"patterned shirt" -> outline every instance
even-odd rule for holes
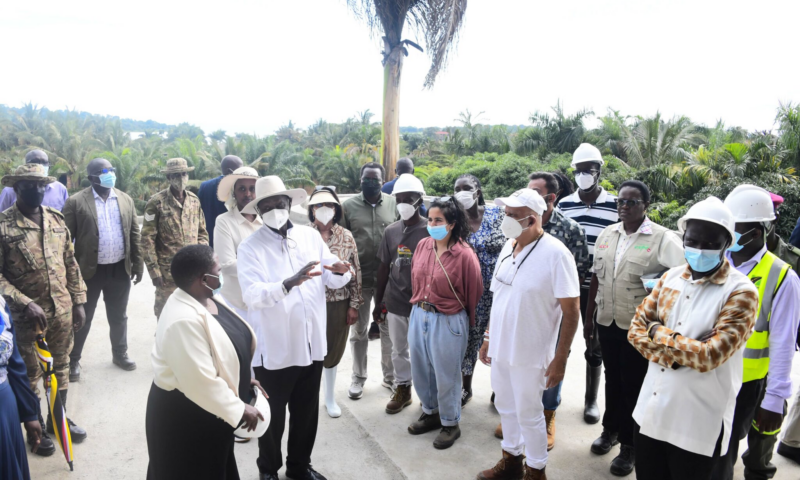
[[[326,243],[330,251],[340,259],[351,264],[353,270],[356,274],[347,285],[338,289],[331,289],[326,286],[326,302],[333,302],[350,299],[350,307],[357,309],[364,303],[362,296],[361,271],[356,243],[351,233],[340,225],[334,224],[332,228],[332,235]],[[311,223],[312,228],[318,230],[316,223]]]
[[[105,202],[99,194],[92,188],[97,215],[99,239],[98,250],[98,264],[115,264],[125,258],[125,243],[121,217],[117,195],[113,189],[110,189],[108,198]]]
[[[560,241],[568,248],[573,255],[577,267],[579,278],[584,279],[590,276],[589,271],[592,264],[592,260],[589,254],[586,238],[583,228],[574,220],[566,216],[558,210],[554,208],[547,224],[542,227],[544,231]]]

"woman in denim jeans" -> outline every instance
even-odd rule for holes
[[[407,428],[414,435],[442,429],[433,443],[436,449],[448,449],[460,437],[461,393],[462,388],[461,365],[468,345],[469,328],[475,324],[476,307],[483,292],[480,264],[474,251],[466,241],[470,232],[464,210],[451,196],[434,199],[428,210],[428,229],[430,237],[420,241],[412,261],[412,307],[408,335],[414,388],[422,402],[423,414]]]

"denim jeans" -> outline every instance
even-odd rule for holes
[[[542,401],[544,410],[551,410],[556,411],[561,401],[561,392],[562,382],[559,382],[556,386],[545,390],[542,396]]]
[[[461,391],[462,387],[461,366],[467,348],[469,329],[469,320],[464,310],[454,315],[449,315],[424,311],[415,305],[411,313],[408,333],[413,383],[416,392],[422,403],[423,412],[430,415],[438,412],[443,426],[457,425],[461,415]]]

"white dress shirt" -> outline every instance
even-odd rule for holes
[[[125,247],[124,234],[118,200],[117,196],[113,188],[109,190],[109,195],[106,201],[92,188],[91,190],[94,197],[97,216],[97,223],[99,235],[98,254],[98,264],[115,264],[125,258]]]
[[[248,321],[256,332],[258,347],[251,366],[275,370],[295,366],[308,366],[314,361],[322,361],[327,353],[325,287],[336,289],[344,287],[350,280],[351,272],[337,275],[321,267],[341,262],[339,258],[331,253],[318,231],[310,227],[290,225],[286,239],[265,225],[240,244],[238,254],[238,273],[244,301],[248,308]],[[322,271],[322,275],[311,279],[291,289],[288,294],[284,293],[283,281],[294,275],[311,260],[321,262],[313,271]]]
[[[224,278],[221,294],[228,302],[240,311],[246,311],[247,308],[242,298],[242,293],[238,277],[237,260],[237,250],[242,241],[251,235],[263,225],[261,217],[257,215],[252,223],[240,213],[237,207],[217,217],[213,234],[214,238],[214,250],[218,257],[221,269],[221,273]]]

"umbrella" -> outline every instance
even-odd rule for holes
[[[43,335],[39,334],[36,338],[36,350],[40,365],[44,373],[44,383],[51,419],[56,438],[63,452],[71,471],[73,470],[73,455],[72,442],[66,414],[61,398],[58,391],[58,383],[55,374],[53,364],[53,358]]]

